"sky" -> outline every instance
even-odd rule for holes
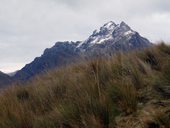
[[[170,0],[0,0],[0,70],[6,73],[15,71],[20,69],[26,64],[31,62],[35,57],[39,56],[43,53],[44,49],[52,46],[58,41],[81,41],[86,39],[96,29],[100,28],[104,24],[109,21],[113,21],[117,24],[123,21],[127,23],[132,29],[138,32],[143,36],[147,38],[152,42],[156,43],[163,40],[170,43]]]

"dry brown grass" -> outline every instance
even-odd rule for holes
[[[138,110],[138,105],[141,101],[138,99],[142,93],[139,93],[139,91],[145,90],[149,87],[154,89],[155,81],[162,79],[162,81],[159,86],[164,82],[169,81],[169,69],[168,64],[170,47],[163,44],[161,44],[152,48],[138,52],[127,53],[126,55],[121,53],[109,58],[99,58],[86,62],[56,70],[50,71],[44,75],[38,76],[33,80],[25,85],[15,86],[5,90],[0,95],[0,128],[112,128],[116,127],[115,117],[125,115],[123,116],[136,114]]]

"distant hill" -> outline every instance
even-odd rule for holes
[[[152,45],[149,40],[143,37],[137,32],[131,29],[125,22],[121,22],[120,24],[115,24],[114,22],[110,21],[102,26],[99,30],[95,30],[85,41],[69,42],[70,41],[62,42],[58,42],[51,48],[46,49],[43,54],[42,56],[36,58],[29,64],[28,64],[14,75],[14,79],[19,80],[27,80],[36,75],[44,72],[55,67],[65,66],[66,65],[75,62],[75,61],[80,59],[80,56],[93,57],[91,58],[98,56],[109,56],[119,51],[127,52],[136,49],[141,49],[146,48]]]
[[[8,75],[0,71],[0,87],[4,87],[5,85],[10,84],[10,83],[12,80],[12,78]]]

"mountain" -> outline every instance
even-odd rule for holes
[[[78,56],[79,56],[78,52],[75,51],[76,47],[80,42],[58,42],[51,48],[45,49],[45,50],[42,56],[35,58],[34,61],[29,64],[28,64],[14,75],[14,79],[22,80],[26,80],[33,76],[42,72],[53,68],[57,66],[63,66],[63,65],[74,61],[75,58],[75,61]]]
[[[91,36],[87,39],[78,45],[77,48],[81,50],[82,51],[92,52],[93,53],[97,51],[103,53],[114,53],[117,51],[128,51],[130,50],[140,48],[138,49],[145,48],[151,45],[151,43],[147,39],[140,36],[139,33],[131,29],[125,22],[121,22],[120,24],[115,24],[114,22],[110,21],[102,26],[99,30],[95,30]]]
[[[0,71],[0,88],[8,84],[12,81],[12,78],[6,74]]]
[[[137,32],[131,29],[125,22],[121,22],[120,24],[115,24],[114,22],[110,21],[102,26],[99,30],[95,30],[85,41],[69,42],[68,41],[64,42],[58,42],[51,48],[46,49],[43,54],[39,57],[35,58],[30,64],[28,64],[14,75],[14,79],[21,80],[26,80],[38,74],[46,71],[55,67],[57,67],[72,63],[79,59],[81,55],[83,55],[89,57],[94,57],[98,55],[111,55],[119,51],[127,52],[127,51],[135,49],[140,49],[148,47],[152,45],[149,40],[143,37]]]

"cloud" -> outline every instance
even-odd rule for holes
[[[145,37],[149,39],[154,42],[161,40],[170,41],[170,35],[169,37],[170,29],[167,27],[170,26],[170,4],[169,0],[126,0],[0,0],[1,4],[0,5],[0,58],[1,60],[0,67],[4,66],[0,70],[4,71],[4,69],[16,70],[16,68],[9,68],[12,64],[16,65],[18,64],[17,68],[21,68],[25,64],[31,62],[36,56],[40,56],[45,48],[50,47],[57,41],[72,40],[74,41],[79,40],[84,40],[91,34],[93,30],[98,28],[106,22],[111,20],[117,23],[124,21],[135,30]]]

